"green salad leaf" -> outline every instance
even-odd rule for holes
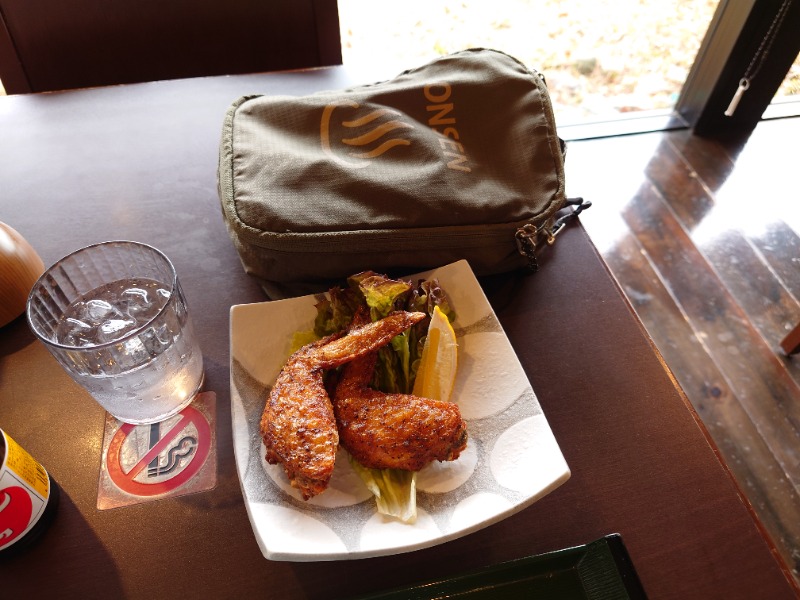
[[[378,513],[393,517],[407,523],[414,523],[417,515],[416,506],[416,485],[417,473],[398,469],[374,469],[365,467],[349,455],[350,463],[371,493],[375,496]]]

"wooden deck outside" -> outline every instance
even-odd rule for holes
[[[800,355],[785,356],[779,344],[800,321],[800,152],[796,149],[800,133],[800,117],[761,122],[750,138],[724,142],[700,138],[685,130],[571,142],[567,156],[567,191],[569,196],[582,196],[594,203],[580,218],[713,440],[795,578],[800,576]]]

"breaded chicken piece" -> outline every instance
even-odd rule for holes
[[[371,352],[355,359],[344,366],[333,397],[333,407],[342,446],[362,465],[369,468],[418,471],[434,460],[443,461],[455,460],[466,446],[467,440],[466,424],[456,404],[407,394],[385,394],[370,387],[378,352]]]
[[[266,460],[271,464],[282,464],[292,486],[298,488],[306,500],[326,490],[333,470],[339,439],[330,399],[323,383],[323,370],[333,368],[378,349],[404,330],[425,318],[425,314],[396,311],[379,321],[351,329],[346,335],[337,334],[303,347],[291,356],[280,373],[267,399],[260,423],[260,430],[266,449]]]

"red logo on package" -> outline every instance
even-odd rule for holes
[[[33,514],[33,507],[28,491],[19,486],[11,486],[0,490],[0,548],[4,547],[18,538],[27,528]]]

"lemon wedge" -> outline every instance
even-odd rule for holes
[[[413,389],[414,395],[440,400],[449,400],[454,386],[458,361],[457,354],[458,346],[455,333],[446,315],[436,306],[432,315]]]

